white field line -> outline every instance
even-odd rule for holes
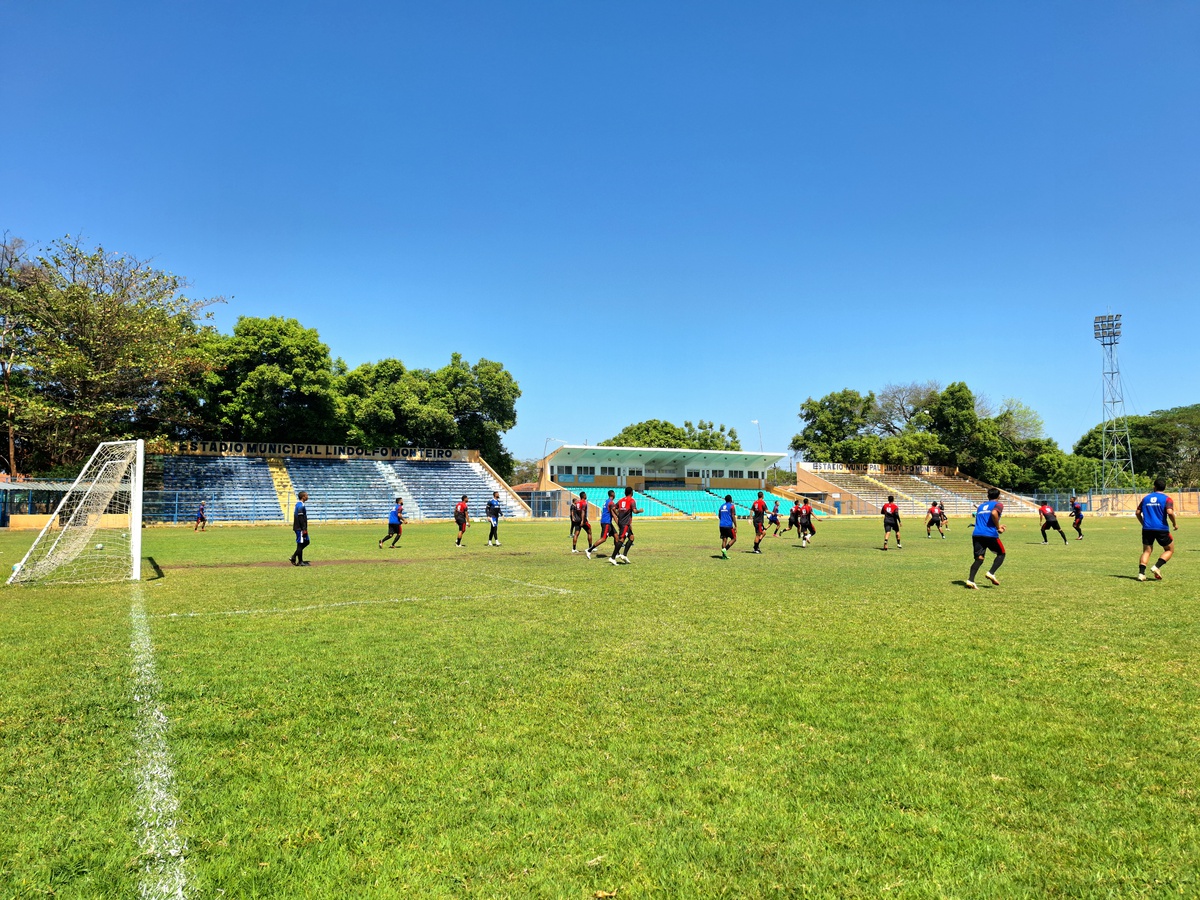
[[[311,604],[297,607],[273,608],[256,608],[229,610],[178,612],[157,614],[152,618],[188,618],[214,616],[226,616],[283,615],[360,606],[381,605],[391,605],[408,603],[494,599],[496,594],[480,595],[449,595],[434,597],[410,597]],[[572,593],[571,591],[534,585],[525,585],[543,592],[564,593]],[[529,597],[534,595],[516,595],[514,599],[523,596]],[[524,586],[523,582],[513,582]]]
[[[497,575],[481,573],[486,577],[504,581],[530,588],[550,592],[561,595],[567,595],[575,593],[572,590],[563,588],[541,585],[517,580]]]
[[[186,842],[179,835],[176,823],[178,802],[173,792],[174,775],[172,758],[166,740],[168,721],[159,704],[161,685],[157,675],[153,646],[141,590],[139,585],[135,590],[131,609],[133,674],[133,695],[136,718],[134,737],[136,773],[136,804],[140,814],[142,872],[139,881],[139,895],[147,900],[163,898],[185,899],[186,876],[185,865]]]

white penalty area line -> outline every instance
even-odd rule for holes
[[[484,573],[484,577],[486,577],[508,582],[522,586],[553,593],[561,595],[569,595],[575,592],[569,589],[530,583],[497,575]]]
[[[132,634],[133,692],[136,721],[134,733],[136,799],[141,829],[140,849],[143,862],[139,885],[139,896],[148,900],[163,898],[184,900],[187,881],[185,867],[186,843],[179,834],[176,822],[178,803],[173,791],[174,775],[172,758],[166,740],[168,721],[159,704],[161,689],[141,587],[134,587],[131,615]]]

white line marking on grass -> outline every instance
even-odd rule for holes
[[[173,763],[166,739],[168,720],[158,704],[161,686],[157,674],[153,647],[140,585],[135,587],[131,611],[133,672],[133,697],[135,704],[136,722],[134,734],[137,794],[136,799],[141,821],[141,855],[144,862],[139,883],[139,895],[148,900],[160,898],[185,898],[186,876],[184,861],[187,843],[179,836],[176,824],[178,802],[172,790],[174,780]]]
[[[485,577],[492,578],[535,589],[554,593],[562,595],[566,595],[576,593],[572,590],[563,588],[548,586],[525,582],[497,575],[483,573]]]

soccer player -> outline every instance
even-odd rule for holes
[[[389,549],[395,548],[402,532],[402,524],[406,521],[403,516],[403,503],[402,498],[398,497],[395,500],[395,504],[389,513],[388,522],[388,534],[377,543],[380,550],[384,544],[391,536],[392,542]]]
[[[1043,545],[1048,544],[1048,530],[1052,529],[1058,532],[1065,546],[1068,542],[1066,534],[1062,529],[1058,521],[1054,507],[1047,502],[1045,502],[1039,506],[1038,510],[1041,521],[1041,527],[1042,541]]]
[[[768,525],[773,525],[775,529],[772,536],[779,536],[781,524],[779,513],[780,504],[779,500],[775,500],[772,510],[767,519]]]
[[[205,501],[201,499],[197,510],[194,530],[204,531],[207,523]]]
[[[1176,532],[1178,528],[1174,511],[1172,498],[1164,493],[1166,485],[1164,478],[1157,478],[1154,483],[1155,490],[1140,501],[1136,509],[1136,515],[1142,526],[1142,540],[1143,548],[1139,563],[1138,581],[1146,581],[1146,565],[1149,561],[1155,542],[1159,543],[1163,550],[1155,565],[1150,568],[1155,580],[1162,580],[1161,569],[1173,555],[1173,537],[1168,527],[1168,521]]]
[[[1076,540],[1081,540],[1084,538],[1081,527],[1084,515],[1081,502],[1074,496],[1070,497],[1071,513],[1073,520],[1073,527],[1077,534]]]
[[[999,501],[1000,491],[995,488],[989,488],[987,494],[988,500],[977,507],[973,539],[974,559],[966,585],[970,589],[976,589],[975,578],[984,561],[987,550],[991,550],[995,555],[992,565],[985,574],[989,581],[996,585],[1000,583],[995,573],[1005,561],[1006,551],[999,537],[1005,530],[1005,526],[999,522],[1003,511],[1003,504]]]
[[[900,538],[900,511],[894,500],[894,495],[888,495],[888,501],[881,508],[881,513],[883,517],[884,535],[883,549],[887,551],[889,534],[894,531],[896,536],[896,549],[902,549]]]
[[[502,510],[498,491],[493,491],[492,498],[488,500],[485,506],[485,514],[489,522],[489,530],[488,545],[500,546],[498,538],[498,521],[502,514]]]
[[[760,544],[765,535],[765,527],[766,505],[763,492],[759,490],[757,498],[751,505],[752,519],[755,531],[754,547],[752,552],[761,554]]]
[[[589,551],[584,552],[590,560],[592,552],[596,552],[597,548],[606,542],[610,536],[616,541],[617,537],[616,527],[613,519],[616,502],[614,490],[609,489],[606,498],[601,505],[601,515],[600,519],[601,533],[599,539],[595,541]],[[619,546],[614,550],[614,554],[619,551]]]
[[[736,509],[730,494],[724,497],[725,502],[718,508],[719,528],[721,543],[721,553],[723,558],[728,559],[727,551],[736,543]]]
[[[293,566],[308,566],[311,564],[303,559],[303,551],[310,543],[308,532],[308,527],[306,503],[309,495],[304,491],[300,491],[294,510],[293,528],[296,540],[296,549],[290,559]]]
[[[943,502],[939,501],[937,504],[939,511],[939,530],[943,532],[943,539],[944,537],[944,532],[948,530],[948,516],[945,511]]]
[[[796,499],[789,513],[789,519],[787,527],[780,533],[781,535],[789,532],[795,527],[799,533],[800,529],[800,512],[802,508],[801,499]]]
[[[459,531],[456,540],[456,547],[462,547],[462,540],[466,530],[469,526],[468,507],[468,495],[462,495],[461,501],[457,503],[454,509],[454,521],[458,525]]]
[[[931,529],[936,526],[943,540],[945,535],[942,529],[941,510],[937,501],[932,501],[930,507],[927,511],[926,525],[927,535],[927,539],[931,537]]]
[[[616,503],[616,509],[618,532],[615,541],[616,547],[610,562],[616,566],[619,562],[628,563],[628,553],[634,542],[632,521],[635,514],[642,513],[642,509],[636,506],[632,487],[626,487],[622,499]]]
[[[815,534],[815,526],[812,520],[813,510],[807,497],[805,497],[802,504],[799,509],[798,517],[799,529],[802,542],[802,548],[806,548]]]
[[[590,560],[590,553],[593,548],[592,537],[592,530],[588,518],[589,511],[586,492],[581,491],[578,500],[572,502],[570,513],[571,524],[572,554],[578,554],[577,543],[580,531],[586,531],[588,544],[585,554]]]

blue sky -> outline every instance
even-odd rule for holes
[[[1181,2],[495,3],[1,3],[0,87],[6,118],[0,149],[0,229],[34,242],[74,233],[189,277],[196,296],[230,295],[216,321],[227,332],[239,314],[296,316],[351,365],[393,355],[411,366],[442,366],[453,352],[503,361],[524,390],[507,444],[520,457],[540,455],[547,438],[594,443],[643,418],[710,419],[737,428],[745,444],[781,450],[798,429],[800,402],[845,387],[875,391],[890,382],[963,380],[995,401],[1014,396],[1041,412],[1049,433],[1067,447],[1101,417],[1101,350],[1090,334],[1093,315],[1120,311],[1126,324],[1120,355],[1130,413],[1200,402],[1200,51],[1200,5]]]

